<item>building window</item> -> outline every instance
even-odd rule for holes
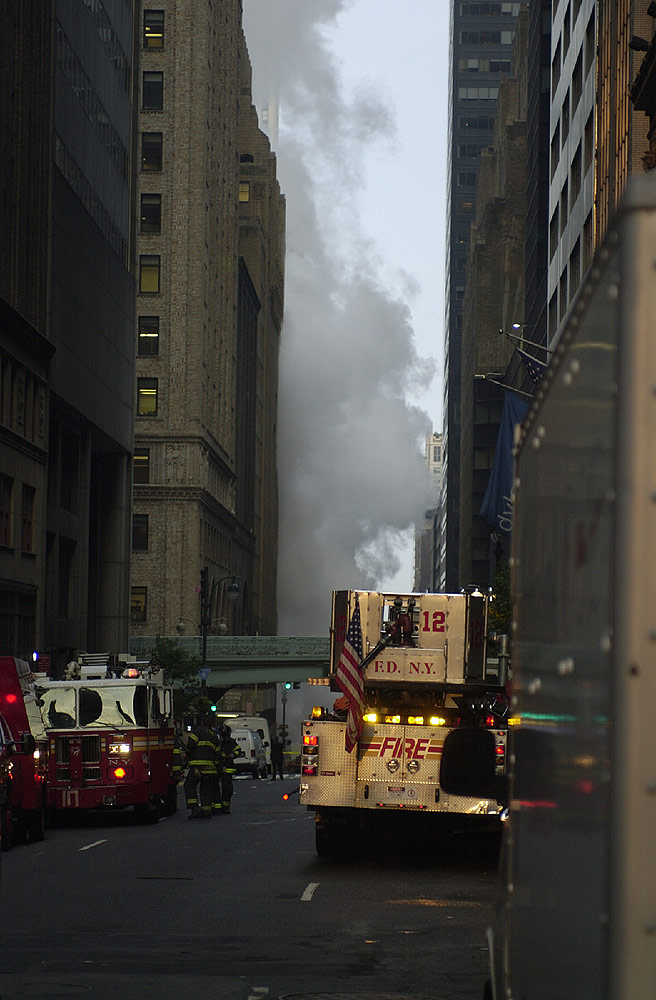
[[[12,517],[13,495],[14,479],[0,474],[0,545],[8,547],[12,547]]]
[[[164,45],[164,10],[144,9],[143,34],[143,49],[161,49]]]
[[[159,132],[144,132],[142,135],[142,145],[141,168],[143,172],[157,172],[162,170],[162,165],[163,133]]]
[[[133,458],[133,484],[148,484],[150,480],[150,450],[135,448]]]
[[[593,160],[595,144],[594,129],[594,112],[591,112],[587,120],[584,133],[584,164],[586,173],[592,164]]]
[[[161,194],[146,193],[141,195],[141,233],[146,234],[161,233]]]
[[[145,110],[155,111],[163,109],[163,72],[143,72],[142,100],[142,109]]]
[[[250,182],[246,181],[239,181],[239,193],[238,198],[239,202],[250,202]]]
[[[134,513],[132,520],[132,549],[135,551],[148,551],[148,537],[149,515],[145,514],[138,514]]]
[[[139,288],[140,293],[159,293],[160,289],[160,255],[140,255]]]
[[[158,394],[158,380],[155,378],[138,378],[137,383],[137,414],[145,416],[153,416],[157,415]]]
[[[35,489],[29,486],[24,484],[22,490],[21,534],[21,551],[31,554],[34,550],[33,524]]]
[[[138,316],[138,356],[157,356],[159,352],[159,326],[160,320],[159,316]]]
[[[131,588],[131,621],[134,623],[142,623],[146,622],[147,612],[147,587],[135,586]]]

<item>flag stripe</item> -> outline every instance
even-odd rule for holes
[[[364,684],[362,672],[359,665],[362,659],[362,637],[358,594],[355,595],[355,605],[335,675],[335,680],[348,702],[345,746],[349,753],[357,743],[362,729],[364,704]]]

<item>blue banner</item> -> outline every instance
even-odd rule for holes
[[[528,409],[528,403],[509,391],[505,391],[502,416],[497,439],[493,466],[491,470],[485,495],[478,515],[488,522],[494,529],[507,535],[511,535],[513,520],[513,483],[514,475],[513,452],[515,426],[523,421]]]

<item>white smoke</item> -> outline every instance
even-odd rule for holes
[[[285,315],[281,346],[278,437],[279,445],[280,516],[278,593],[280,634],[300,635],[326,634],[329,620],[331,590],[351,587],[374,588],[398,571],[400,533],[422,516],[429,499],[428,476],[423,455],[423,438],[431,430],[428,415],[406,401],[430,382],[434,368],[416,355],[409,306],[379,285],[377,251],[363,235],[357,212],[357,193],[362,184],[361,167],[365,147],[394,142],[395,126],[390,107],[365,87],[349,102],[341,94],[339,69],[328,43],[328,32],[353,0],[244,0],[244,26],[253,67],[254,100],[258,108],[279,102],[278,176],[287,201],[287,243]]]

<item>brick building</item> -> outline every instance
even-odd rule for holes
[[[278,345],[283,309],[284,210],[268,140],[258,129],[250,94],[250,65],[241,23],[241,2],[233,0],[218,5],[207,0],[160,1],[156,9],[141,3],[141,53],[138,140],[139,149],[137,261],[137,386],[133,500],[132,631],[134,635],[173,634],[177,625],[191,634],[198,630],[200,569],[206,565],[214,585],[210,630],[239,634],[275,632],[277,531],[276,426]],[[226,590],[234,575],[239,586],[239,600],[227,602]]]

